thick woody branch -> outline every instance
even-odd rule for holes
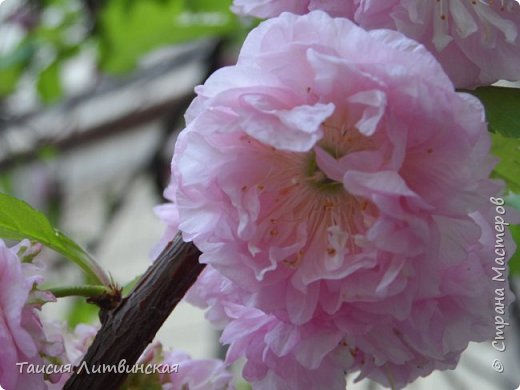
[[[87,367],[91,367],[104,365],[117,366],[124,360],[126,366],[130,368],[136,362],[143,351],[152,340],[159,329],[200,273],[205,266],[197,262],[201,252],[192,244],[183,242],[179,235],[168,246],[142,277],[129,295],[113,310],[105,313],[102,319],[102,326],[86,355],[82,364]],[[66,384],[63,390],[96,390],[117,389],[126,379],[127,373],[112,372],[89,374],[84,369],[72,376]]]

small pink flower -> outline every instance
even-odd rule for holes
[[[24,241],[13,248],[8,248],[2,240],[0,240],[0,346],[0,385],[8,390],[46,389],[47,385],[42,374],[27,373],[27,365],[32,364],[41,366],[46,363],[46,357],[59,357],[63,351],[63,345],[61,336],[47,334],[37,312],[43,302],[55,299],[51,294],[33,291],[34,285],[40,283],[42,279],[36,266],[30,263],[21,263],[18,255],[31,258],[34,254],[28,241]],[[20,372],[20,368],[15,364],[27,362],[24,371]],[[59,378],[52,377],[53,382]]]
[[[163,390],[182,390],[186,389],[195,390],[234,390],[235,388],[232,382],[232,376],[230,372],[226,370],[225,362],[215,359],[193,359],[187,354],[178,350],[171,352],[164,352],[164,357],[162,364],[172,367],[178,366],[178,371],[170,373],[167,378],[163,378]]]
[[[160,342],[156,341],[147,346],[137,361],[135,366],[143,368],[142,373],[138,371],[130,375],[127,379],[128,388],[133,388],[138,385],[169,390],[234,390],[231,373],[227,371],[223,362],[216,359],[204,359],[198,360],[192,359],[186,353],[176,350],[172,352],[164,351]],[[65,345],[66,353],[62,358],[64,364],[80,365],[83,359],[99,330],[99,325],[79,324],[72,333],[65,332]],[[49,387],[53,390],[60,390],[65,384],[72,374],[62,375],[60,382]]]
[[[138,360],[137,364],[146,366],[151,365],[160,366],[161,375],[155,375],[155,379],[148,376],[148,383],[153,383],[160,384],[164,390],[235,390],[234,385],[232,383],[232,376],[222,361],[217,359],[193,359],[186,353],[180,350],[168,351],[164,351],[160,342],[156,341],[149,345]],[[141,374],[132,374],[135,376]]]
[[[67,361],[72,364],[79,365],[87,352],[95,337],[99,330],[99,326],[90,324],[78,324],[75,328],[73,332],[66,333],[66,341],[65,345]]]
[[[255,366],[246,375],[262,386],[274,374],[280,390],[284,381],[293,389],[303,368],[336,373],[328,389],[341,389],[343,369],[400,388],[435,369],[453,368],[469,341],[486,341],[493,336],[493,264],[492,205],[488,199],[503,190],[503,184],[488,178],[495,162],[489,155],[490,140],[481,103],[469,95],[454,92],[452,84],[434,57],[422,46],[394,30],[365,31],[347,20],[316,11],[301,16],[286,13],[260,24],[246,39],[236,66],[221,69],[195,90],[198,95],[186,114],[187,126],[178,139],[172,163],[172,182],[168,191],[178,210],[177,222],[185,240],[192,240],[203,253],[201,261],[209,264],[227,279],[219,280],[210,275],[201,277],[202,286],[191,300],[212,307],[209,316],[225,328],[223,340]],[[279,373],[268,358],[271,352],[284,359],[280,367],[294,363],[294,370]],[[284,329],[279,339],[270,344],[265,339],[275,326]],[[332,335],[325,351],[319,348],[321,333]],[[511,255],[515,247],[506,233],[507,254]],[[282,353],[275,344],[290,341],[290,347]],[[317,381],[310,389],[322,389]]]
[[[60,356],[60,364],[63,369],[70,366],[71,370],[62,374],[59,381],[48,385],[48,390],[61,390],[73,374],[72,369],[74,366],[78,367],[83,359],[94,339],[99,329],[99,326],[87,324],[78,324],[72,332],[70,332],[65,324],[61,324],[59,330],[63,336],[64,340],[64,348],[63,352]]]

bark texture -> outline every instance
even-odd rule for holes
[[[100,365],[119,366],[124,359],[126,367],[131,368],[146,347],[153,339],[155,335],[174,308],[197,278],[205,266],[197,262],[201,252],[191,243],[185,243],[178,234],[174,239],[143,275],[129,295],[121,300],[118,306],[113,309],[102,313],[102,326],[84,359],[86,367],[100,367]],[[127,377],[127,373],[112,372],[88,374],[85,369],[71,377],[64,386],[64,390],[113,390],[118,389]]]

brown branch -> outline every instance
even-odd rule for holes
[[[157,260],[151,265],[128,296],[124,298],[115,309],[106,313],[102,322],[102,326],[84,359],[87,367],[98,367],[102,365],[117,366],[125,359],[127,368],[131,368],[146,347],[153,339],[156,333],[203,269],[205,265],[199,264],[198,259],[200,252],[193,244],[183,242],[179,234],[161,254]],[[64,390],[102,390],[119,388],[126,378],[127,373],[112,372],[88,374],[85,369],[72,376],[64,386]]]

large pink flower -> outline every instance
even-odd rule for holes
[[[31,257],[29,242],[25,241],[12,248],[8,248],[2,240],[0,240],[0,378],[0,385],[8,390],[46,389],[47,387],[42,374],[32,374],[27,372],[27,366],[30,364],[42,366],[45,362],[42,355],[56,357],[64,351],[61,337],[51,337],[45,333],[44,328],[37,312],[40,305],[28,301],[46,301],[54,299],[50,294],[33,292],[33,286],[41,282],[42,278],[33,264],[27,263],[22,264],[17,254],[22,254]],[[20,368],[16,363],[24,363],[28,364]]]
[[[520,80],[520,10],[520,6],[516,0],[440,0],[436,1],[424,0],[390,0],[379,2],[362,0],[356,11],[355,21],[365,28],[388,28],[395,29],[422,43],[435,55],[457,87],[472,87],[479,85],[491,84],[501,79]]]
[[[354,0],[233,0],[232,11],[239,15],[245,16],[247,15],[262,18],[268,18],[277,16],[284,12],[291,12],[297,14],[304,14],[313,10],[323,10],[331,15],[351,18],[354,14]]]
[[[470,340],[482,341],[493,336],[492,236],[490,230],[493,208],[487,199],[501,191],[502,184],[487,178],[494,164],[488,153],[490,144],[481,103],[469,95],[457,93],[437,61],[421,46],[399,33],[386,30],[365,31],[343,18],[334,19],[319,11],[300,16],[285,13],[258,26],[246,40],[236,66],[220,69],[195,91],[199,94],[186,114],[187,127],[179,136],[172,164],[172,182],[168,191],[177,207],[179,227],[185,240],[193,240],[203,253],[201,260],[208,263],[230,280],[229,296],[245,295],[237,302],[247,310],[230,312],[210,296],[201,299],[215,305],[214,318],[222,323],[262,313],[292,329],[313,329],[299,334],[311,335],[324,326],[335,336],[334,342],[346,350],[337,366],[399,387],[433,370],[453,367]],[[264,347],[254,338],[245,338],[238,350]],[[332,347],[309,365],[315,369],[337,349]],[[256,361],[267,356],[258,351],[244,354]],[[283,377],[288,384],[295,380],[296,369]],[[227,343],[239,338],[228,330]],[[298,350],[287,357],[302,359]],[[511,240],[507,237],[508,253],[512,254]],[[267,372],[256,372],[257,381]],[[273,323],[257,331],[268,331]]]

